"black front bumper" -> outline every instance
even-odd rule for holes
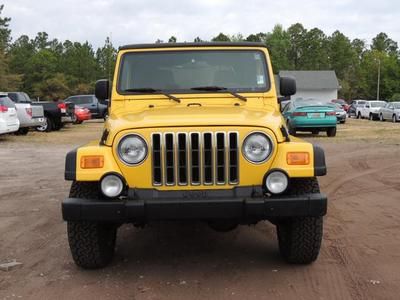
[[[308,195],[295,196],[265,197],[254,197],[244,198],[240,197],[218,198],[191,198],[173,199],[169,197],[165,198],[160,198],[110,201],[92,200],[77,198],[68,198],[63,201],[62,206],[62,212],[64,220],[69,221],[95,221],[118,222],[124,223],[133,222],[145,222],[155,220],[234,220],[242,222],[248,222],[287,217],[314,216],[322,216],[326,214],[327,208],[327,197],[323,194],[310,194]]]

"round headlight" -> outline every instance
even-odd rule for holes
[[[119,143],[118,148],[118,153],[121,160],[127,164],[131,164],[132,165],[141,163],[145,159],[147,155],[148,150],[147,149],[147,145],[143,138],[137,135],[128,135],[123,138]]]
[[[119,196],[123,190],[124,186],[124,185],[120,177],[111,174],[104,177],[101,182],[101,190],[104,195],[108,197],[113,198]]]
[[[278,194],[282,193],[287,189],[288,185],[288,177],[283,172],[279,171],[272,171],[266,178],[265,184],[268,191],[274,194]]]
[[[265,161],[269,157],[272,152],[272,143],[269,137],[262,133],[253,133],[248,135],[244,141],[242,148],[242,152],[245,158],[251,162],[256,163],[260,163]]]

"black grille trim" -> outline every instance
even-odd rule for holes
[[[193,185],[191,186],[206,185],[235,185],[239,184],[239,136],[238,132],[185,132],[172,133],[168,132],[166,133],[153,133],[151,138],[152,166],[152,181],[154,186]]]

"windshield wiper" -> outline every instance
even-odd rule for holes
[[[247,98],[238,94],[237,93],[232,91],[227,88],[218,86],[200,86],[198,87],[192,87],[191,90],[209,91],[224,91],[243,101],[247,102]]]
[[[176,102],[180,103],[181,101],[180,99],[174,96],[159,89],[149,88],[129,88],[122,91],[127,92],[133,92],[144,93],[148,93],[161,94]]]

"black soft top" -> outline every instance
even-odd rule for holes
[[[165,48],[186,47],[216,47],[220,46],[235,47],[266,47],[266,45],[260,42],[198,42],[200,43],[193,42],[188,43],[160,43],[138,44],[133,44],[122,46],[118,49],[122,50],[133,49],[156,48]]]

